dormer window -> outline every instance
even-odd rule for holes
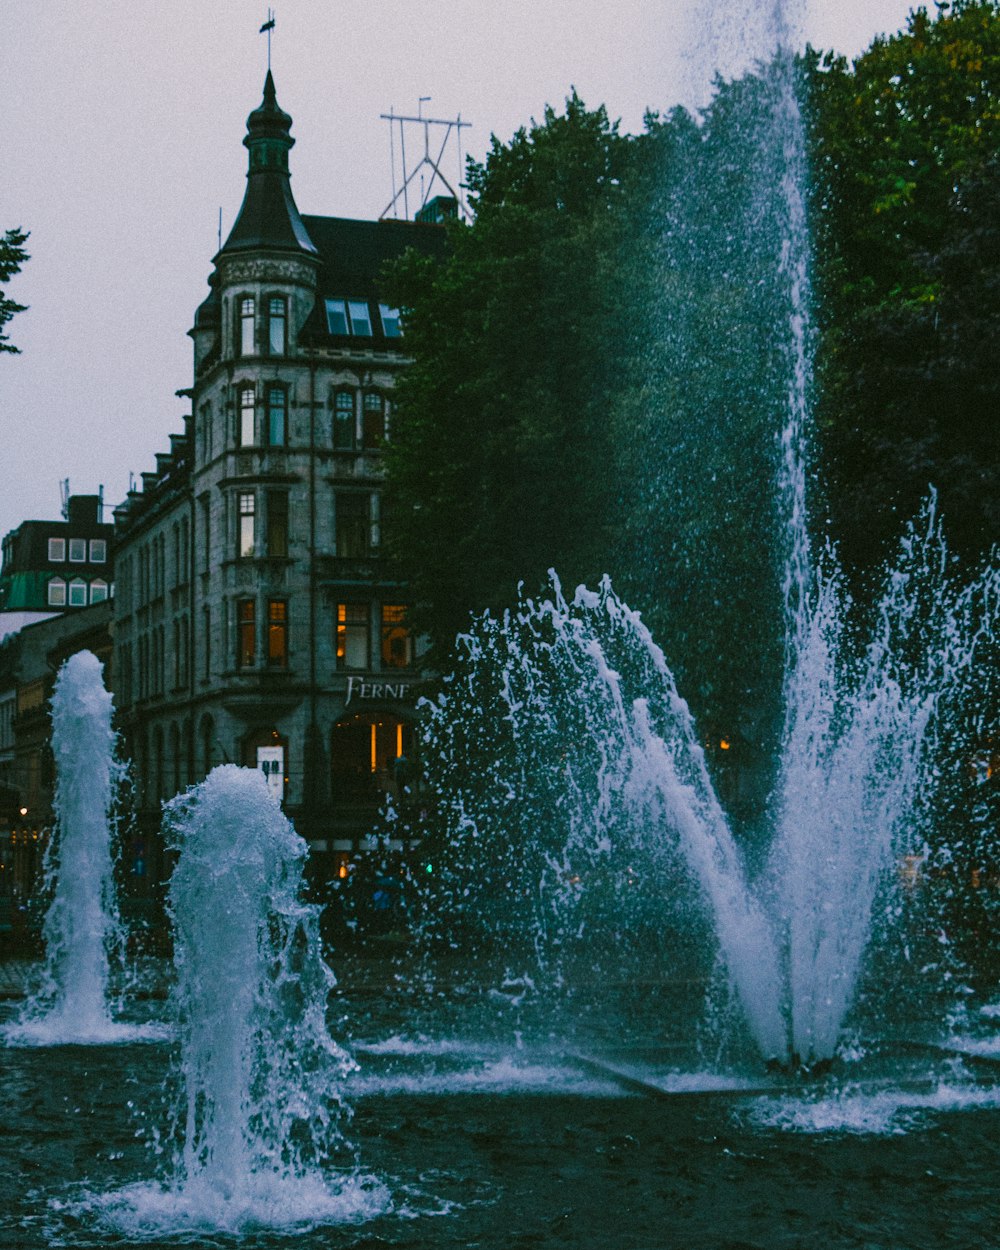
[[[239,316],[238,321],[238,331],[239,355],[245,356],[254,355],[255,307],[255,301],[253,297],[245,296],[238,301]]]
[[[360,299],[347,299],[338,297],[325,300],[328,330],[331,335],[365,337],[372,337],[373,333],[372,319],[367,301]]]
[[[397,338],[402,336],[401,318],[399,309],[380,303],[379,310],[384,338]]]
[[[351,333],[356,336],[365,337],[371,337],[373,332],[371,319],[367,302],[360,300],[349,300],[348,304],[351,327]]]
[[[346,335],[350,334],[347,318],[346,300],[337,298],[325,300],[328,330],[331,335]]]
[[[48,558],[50,562],[63,562],[66,558],[66,542],[64,538],[48,538]]]
[[[275,297],[268,299],[268,351],[270,355],[281,356],[287,354],[287,305],[285,297]]]
[[[71,562],[80,563],[85,563],[87,560],[87,543],[86,539],[71,538],[69,542],[69,558]]]
[[[47,590],[47,601],[50,606],[64,606],[66,603],[66,580],[60,577],[54,577],[49,580]]]
[[[86,606],[87,600],[87,585],[83,578],[75,578],[69,582],[69,606]]]

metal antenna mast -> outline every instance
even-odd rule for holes
[[[411,184],[420,175],[419,211],[425,208],[432,197],[436,184],[440,183],[455,201],[459,216],[467,220],[470,214],[462,193],[462,151],[461,130],[472,125],[458,116],[455,120],[423,117],[423,103],[430,103],[431,97],[419,97],[417,116],[399,115],[391,108],[389,114],[381,114],[380,118],[389,122],[392,187],[392,199],[380,215],[380,220],[389,217],[398,218],[401,202],[404,220],[410,220],[409,195]],[[423,129],[423,155],[412,169],[408,168],[406,152],[406,132],[414,127]],[[445,174],[442,163],[454,135],[458,174],[453,184]],[[431,126],[445,128],[440,146],[432,154],[431,145]],[[398,134],[401,168],[401,183],[397,186],[396,165],[396,140]],[[429,169],[430,175],[425,180],[424,169]]]
[[[259,33],[267,33],[267,63],[268,71],[271,71],[271,36],[275,26],[275,16],[273,10],[268,7],[268,15],[267,20],[260,28]]]

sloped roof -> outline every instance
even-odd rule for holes
[[[304,329],[305,334],[315,341],[324,340],[341,343],[345,337],[329,335],[327,328],[324,300],[329,297],[359,298],[374,302],[384,298],[381,280],[385,264],[398,258],[409,248],[414,248],[426,255],[443,256],[446,245],[446,232],[442,226],[389,219],[377,221],[303,215],[304,224],[319,253],[320,261],[316,303]],[[399,339],[386,341],[399,347]]]

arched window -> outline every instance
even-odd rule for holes
[[[66,603],[66,580],[60,577],[54,577],[49,580],[48,587],[47,601],[50,606],[64,606]]]
[[[92,604],[104,601],[108,598],[108,583],[102,579],[94,579],[90,585],[90,601]]]
[[[68,601],[70,606],[85,606],[87,602],[87,582],[82,578],[73,578],[69,584],[69,596]]]

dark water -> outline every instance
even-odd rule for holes
[[[350,1131],[365,1171],[379,1176],[392,1192],[395,1210],[362,1226],[319,1228],[288,1235],[197,1236],[185,1244],[208,1247],[278,1248],[475,1247],[493,1250],[539,1247],[596,1250],[734,1250],[809,1247],[891,1250],[1000,1247],[1000,1094],[971,1084],[947,1097],[938,1091],[907,1096],[880,1083],[855,1097],[760,1100],[716,1095],[655,1099],[615,1092],[554,1061],[529,1093],[502,1061],[453,1055],[442,1058],[365,1056]],[[169,1046],[0,1050],[0,1245],[6,1250],[56,1246],[123,1247],[136,1245],[72,1210],[82,1191],[101,1193],[154,1175],[158,1164],[139,1132],[162,1125],[166,1116],[158,1093],[170,1060]],[[462,1073],[495,1077],[476,1092],[433,1092],[432,1071],[447,1081]]]

